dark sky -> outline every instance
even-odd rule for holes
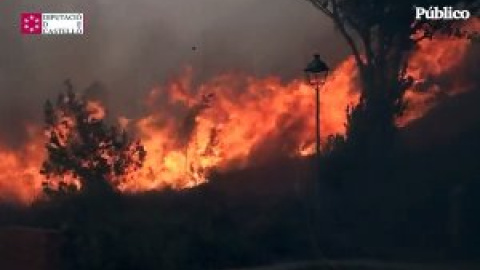
[[[62,82],[69,77],[80,90],[97,80],[105,84],[110,110],[127,115],[135,114],[142,109],[142,99],[153,85],[163,83],[165,79],[179,72],[187,64],[191,64],[202,71],[196,74],[201,78],[207,78],[223,70],[240,69],[259,75],[276,74],[286,78],[302,76],[301,71],[313,52],[320,52],[328,63],[334,64],[344,57],[347,52],[342,42],[327,19],[307,2],[300,0],[141,0],[137,1],[115,0],[83,0],[61,1],[3,0],[0,4],[0,142],[11,146],[20,145],[24,138],[24,127],[22,123],[41,120],[42,105],[46,98],[53,97],[62,89]],[[18,25],[20,12],[83,12],[86,20],[86,34],[82,36],[22,36]]]

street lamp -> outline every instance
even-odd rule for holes
[[[327,65],[320,59],[320,55],[315,54],[313,59],[307,66],[304,70],[306,76],[306,80],[309,85],[313,86],[316,93],[315,101],[316,107],[316,112],[315,116],[316,124],[315,126],[316,130],[316,152],[317,160],[320,156],[320,88],[325,82],[327,78],[329,71],[330,71]]]
[[[326,81],[329,71],[328,66],[320,59],[320,55],[315,54],[313,59],[304,70],[306,78],[306,82],[314,88],[316,94],[315,97],[315,103],[316,107],[315,118],[316,123],[315,127],[316,131],[316,153],[314,167],[315,167],[313,175],[314,177],[311,189],[312,195],[311,209],[309,209],[311,212],[310,228],[312,236],[312,248],[315,253],[319,254],[316,231],[317,224],[317,215],[318,211],[317,207],[318,191],[319,193],[318,185],[318,181],[317,177],[320,176],[319,168],[320,162],[320,88]]]

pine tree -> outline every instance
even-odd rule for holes
[[[41,172],[45,177],[43,184],[45,193],[51,196],[79,191],[99,193],[114,191],[119,185],[129,177],[129,173],[133,172],[142,167],[146,154],[140,140],[131,139],[126,132],[114,126],[107,125],[103,115],[97,115],[89,105],[91,101],[82,98],[74,93],[72,85],[67,81],[67,92],[59,95],[55,104],[48,100],[44,106],[45,126],[45,132],[48,139],[46,144],[47,156],[42,166]]]

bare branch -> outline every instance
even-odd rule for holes
[[[344,38],[351,49],[358,67],[361,73],[363,73],[365,64],[361,57],[360,51],[351,34],[348,32],[344,22],[338,10],[338,5],[336,0],[306,0],[309,2],[316,8],[326,15],[331,18],[334,23],[339,30],[341,34]]]
[[[348,32],[343,21],[342,20],[341,15],[339,14],[337,1],[335,0],[331,0],[332,6],[332,17],[336,26],[338,27],[342,35],[345,39],[347,43],[350,47],[354,55],[354,57],[360,72],[363,74],[365,70],[365,64],[361,58],[360,49],[359,51],[358,47],[353,38]]]
[[[332,13],[328,8],[328,0],[306,0],[309,2],[315,7],[321,11],[326,15],[331,18],[333,18],[333,14]]]

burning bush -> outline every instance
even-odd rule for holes
[[[71,84],[67,81],[68,91],[64,94],[60,94],[55,104],[47,100],[45,106],[45,129],[48,140],[46,145],[47,156],[42,166],[41,172],[46,178],[42,185],[47,194],[69,193],[81,189],[93,191],[110,190],[126,179],[128,173],[137,170],[142,166],[146,153],[140,141],[131,139],[126,132],[114,126],[108,126],[104,120],[105,112],[102,106],[97,102],[87,100],[76,95]]]

